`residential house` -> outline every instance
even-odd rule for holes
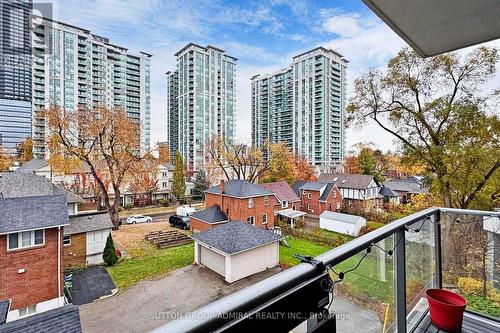
[[[62,256],[63,227],[69,225],[67,209],[68,204],[65,194],[21,197],[4,197],[0,199],[0,215],[2,219],[0,226],[0,300],[11,300],[10,307],[7,316],[7,321],[15,320],[32,314],[49,310],[64,305],[63,254]]]
[[[299,218],[302,220],[305,213],[299,211],[301,206],[301,201],[300,197],[296,194],[292,188],[288,183],[284,181],[267,183],[258,184],[267,189],[272,191],[277,199],[277,203],[275,207],[275,215],[278,217],[275,219],[283,221],[289,224],[293,227],[295,223]]]
[[[220,185],[213,186],[205,191],[205,205],[206,209],[192,215],[190,222],[190,226],[191,230],[198,231],[205,230],[212,227],[214,223],[213,219],[218,220],[222,222],[221,218],[226,217],[228,221],[244,221],[255,226],[260,227],[269,228],[274,227],[275,218],[274,211],[278,201],[273,192],[259,185],[249,183],[242,180],[230,180],[229,182],[221,181]],[[206,215],[213,216],[212,220],[207,221]],[[211,207],[218,206],[218,210]],[[207,208],[210,211],[206,212]]]
[[[315,181],[311,181],[305,183],[299,187],[301,202],[301,210],[312,216],[318,216],[325,211],[340,211],[342,206],[342,196],[337,186],[331,183],[323,183]]]
[[[406,179],[401,179],[391,180],[384,183],[385,187],[389,188],[398,194],[400,199],[400,202],[404,204],[411,202],[413,196],[420,194],[428,194],[428,190],[423,184],[421,178],[415,177],[410,177]]]
[[[153,194],[153,201],[157,202],[157,201],[162,199],[166,200],[171,198],[171,189],[173,181],[173,172],[175,168],[173,164],[160,164],[158,167],[158,171],[156,175],[157,186],[157,190]]]
[[[379,197],[381,198],[383,205],[384,209],[387,209],[391,207],[391,206],[395,206],[399,205],[400,201],[400,199],[399,194],[390,188],[383,185],[382,185],[379,192]]]
[[[70,216],[69,221],[69,225],[64,228],[63,249],[64,247],[64,260],[65,266],[79,266],[94,265],[103,263],[103,253],[107,238],[111,232],[113,225],[109,213],[100,211],[102,212],[81,213],[77,215]]]
[[[24,173],[11,172],[7,173],[0,173],[0,197],[9,198],[22,197],[63,195],[66,197],[67,207],[66,211],[69,218],[69,224],[64,230],[64,256],[67,260],[68,265],[87,265],[98,264],[102,262],[102,253],[105,245],[106,239],[112,227],[112,223],[108,213],[95,211],[83,213],[79,212],[79,205],[82,200],[80,197],[54,184],[47,178],[31,173]]]
[[[376,181],[372,175],[351,174],[329,173],[323,173],[318,178],[318,182],[327,183],[331,183],[337,186],[341,193],[343,198],[342,205],[342,210],[356,210],[365,211],[374,208],[379,208],[381,205],[381,201],[379,197],[380,186]]]

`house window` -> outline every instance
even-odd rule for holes
[[[264,199],[264,205],[269,205],[269,196],[265,196]]]
[[[21,308],[19,310],[19,317],[25,317],[36,313],[36,305],[32,305],[27,307]]]
[[[162,187],[165,188],[167,187],[168,183],[169,182],[162,182]]]
[[[167,177],[167,172],[162,172],[162,177]]]
[[[71,245],[71,235],[68,235],[64,236],[63,240],[63,244],[64,246],[68,246]]]
[[[265,212],[262,216],[262,224],[267,224],[267,215]]]
[[[248,201],[248,208],[253,208],[254,206],[254,200],[253,198],[249,198]]]
[[[44,244],[44,230],[36,230],[32,231],[29,231],[14,233],[8,235],[8,239],[7,246],[8,250],[20,249],[21,248],[26,248]]]
[[[307,196],[310,200],[312,198],[312,194],[310,193],[308,193]]]
[[[307,207],[308,211],[311,211],[311,206],[309,203]]]
[[[337,194],[335,190],[333,192],[333,198],[336,198]]]
[[[351,201],[350,199],[348,203],[351,208],[352,205],[352,199]]]
[[[337,210],[341,209],[340,208],[340,202],[337,202],[336,207]]]
[[[287,201],[283,201],[282,204],[282,208],[287,208],[288,206],[288,202]]]
[[[251,216],[247,218],[247,223],[253,225],[255,224],[255,217],[253,216]]]

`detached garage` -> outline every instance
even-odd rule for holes
[[[279,242],[282,237],[270,231],[239,221],[236,221],[223,224],[200,233],[195,233],[192,237],[195,241],[195,263],[205,266],[223,276],[227,282],[231,283],[246,277],[273,267],[277,266],[279,262]]]
[[[361,228],[366,225],[366,219],[362,217],[354,215],[340,213],[328,211],[324,211],[320,216],[320,228],[349,235],[353,236],[357,236]]]

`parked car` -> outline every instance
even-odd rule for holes
[[[169,217],[169,222],[170,226],[175,227],[177,227],[185,230],[189,229],[189,217],[185,216],[183,216],[173,215]]]
[[[152,218],[149,216],[139,215],[135,215],[127,218],[126,222],[129,224],[143,223],[147,223],[152,222]]]

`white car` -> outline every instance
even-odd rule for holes
[[[152,218],[150,216],[138,215],[133,215],[135,216],[128,217],[126,221],[127,223],[127,224],[146,223],[152,222]]]

